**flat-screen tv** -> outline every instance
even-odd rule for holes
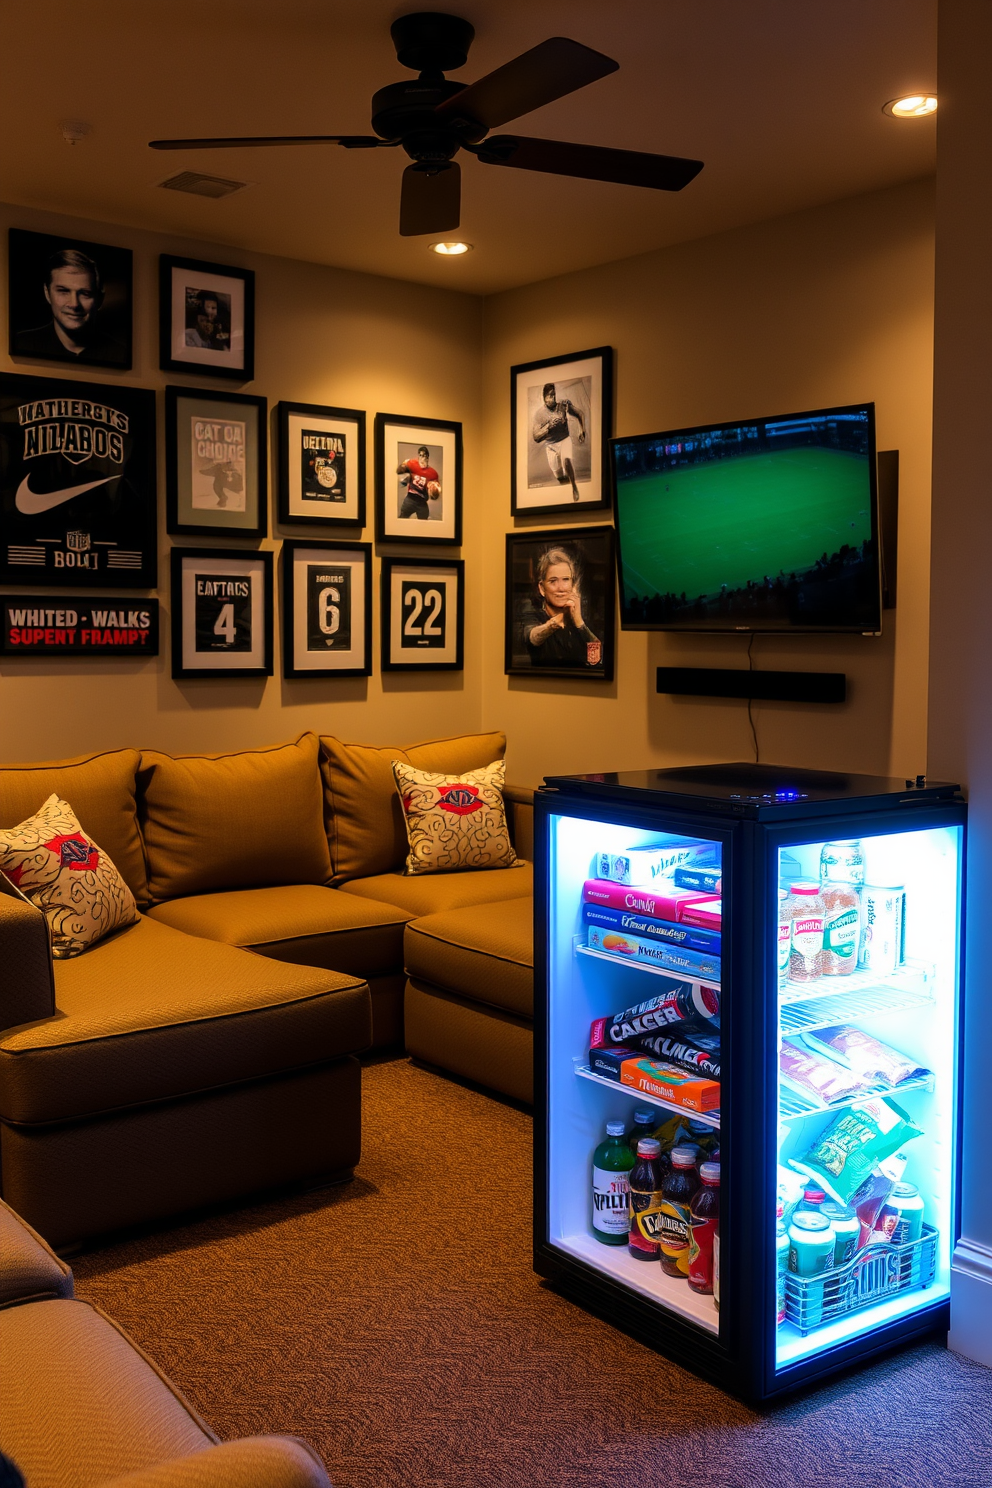
[[[617,548],[622,628],[636,630],[878,633],[881,628],[881,585],[873,402],[802,413],[614,439],[610,443],[616,507]]]

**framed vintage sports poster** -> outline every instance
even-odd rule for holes
[[[159,603],[157,599],[130,601],[74,595],[61,595],[55,600],[49,595],[3,595],[0,653],[11,656],[97,656],[110,659],[157,656],[159,651]]]
[[[153,588],[157,581],[155,398],[153,391],[115,385],[0,372],[0,583],[137,588]]]
[[[254,271],[160,254],[160,364],[161,370],[224,377],[247,383],[254,377],[254,296],[255,280]]]
[[[615,671],[615,595],[614,530],[611,526],[508,533],[506,551],[505,671],[509,674],[566,676],[611,681]]]
[[[167,531],[171,534],[198,534],[218,536],[265,537],[267,530],[266,400],[259,396],[168,386],[166,391],[166,493]]]
[[[273,675],[273,601],[272,592],[273,556],[271,551],[243,552],[205,548],[171,550],[172,654],[172,678],[253,678]]]
[[[9,351],[11,356],[81,366],[126,370],[132,367],[132,251],[82,240],[71,236],[53,235],[13,228],[9,230],[8,284],[9,294]]]
[[[414,542],[457,545],[461,542],[462,514],[462,424],[379,413],[375,416],[374,434],[376,482],[376,535],[379,542]]]
[[[514,514],[558,514],[578,510],[607,510],[611,506],[607,441],[612,433],[613,350],[608,346],[511,367],[511,509]]]
[[[464,560],[415,560],[386,557],[382,561],[381,665],[383,670],[461,670],[463,666],[464,609]]]
[[[371,636],[372,614],[371,583],[371,544],[339,544],[286,540],[282,546],[284,676],[288,678],[320,678],[362,676],[371,674]]]
[[[365,411],[283,402],[277,407],[279,435],[279,521],[283,524],[317,524],[325,526],[346,526],[360,531],[364,527],[366,512]]]

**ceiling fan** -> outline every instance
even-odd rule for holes
[[[469,21],[444,13],[419,12],[396,19],[390,29],[400,64],[418,72],[419,77],[387,85],[372,97],[371,135],[321,135],[154,140],[150,148],[163,150],[279,146],[330,143],[353,149],[402,146],[413,163],[406,167],[402,180],[399,229],[402,236],[442,233],[458,228],[460,218],[460,167],[453,157],[463,148],[485,164],[672,191],[682,190],[702,169],[702,161],[507,134],[491,136],[489,131],[619,69],[617,61],[565,37],[551,37],[470,85],[445,79],[444,72],[464,67],[475,32]]]

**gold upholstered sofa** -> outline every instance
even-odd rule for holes
[[[186,757],[126,748],[52,764],[0,765],[0,829],[17,826],[54,792],[71,805],[85,831],[110,856],[135,897],[139,919],[71,959],[51,962],[43,916],[0,879],[0,1193],[60,1250],[110,1231],[286,1184],[334,1182],[349,1177],[360,1155],[360,1071],[358,1054],[404,1043],[413,1056],[527,1102],[531,1094],[531,871],[529,861],[507,868],[407,876],[401,871],[408,843],[390,761],[459,775],[503,757],[505,736],[492,732],[400,748],[353,745],[307,733],[284,745]],[[505,793],[519,855],[529,855],[532,793],[511,788]]]

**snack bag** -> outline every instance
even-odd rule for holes
[[[857,1027],[849,1025],[838,1025],[802,1035],[802,1039],[807,1048],[825,1055],[847,1067],[867,1082],[877,1082],[889,1087],[895,1087],[909,1080],[923,1078],[931,1072],[925,1068],[915,1065],[914,1061],[894,1048],[874,1038]]]
[[[834,1061],[785,1039],[779,1057],[781,1080],[787,1087],[814,1100],[817,1104],[828,1105],[836,1101],[849,1099],[853,1095],[868,1094],[874,1082],[846,1069]]]
[[[893,1101],[884,1097],[863,1100],[840,1114],[822,1131],[802,1158],[789,1158],[789,1164],[799,1172],[818,1179],[830,1196],[845,1206],[871,1173],[906,1142],[922,1134],[906,1112]]]
[[[900,1152],[895,1154],[880,1164],[879,1169],[866,1180],[852,1197],[851,1206],[856,1212],[861,1225],[858,1250],[870,1244],[884,1243],[890,1240],[893,1232],[895,1215],[891,1224],[886,1225],[885,1216],[886,1205],[893,1188],[901,1179],[907,1163],[906,1155]]]
[[[683,1116],[677,1115],[663,1123],[651,1133],[660,1143],[662,1154],[669,1152],[676,1146],[695,1146],[707,1159],[712,1159],[718,1150],[719,1138],[719,1131],[703,1123],[694,1121]]]

